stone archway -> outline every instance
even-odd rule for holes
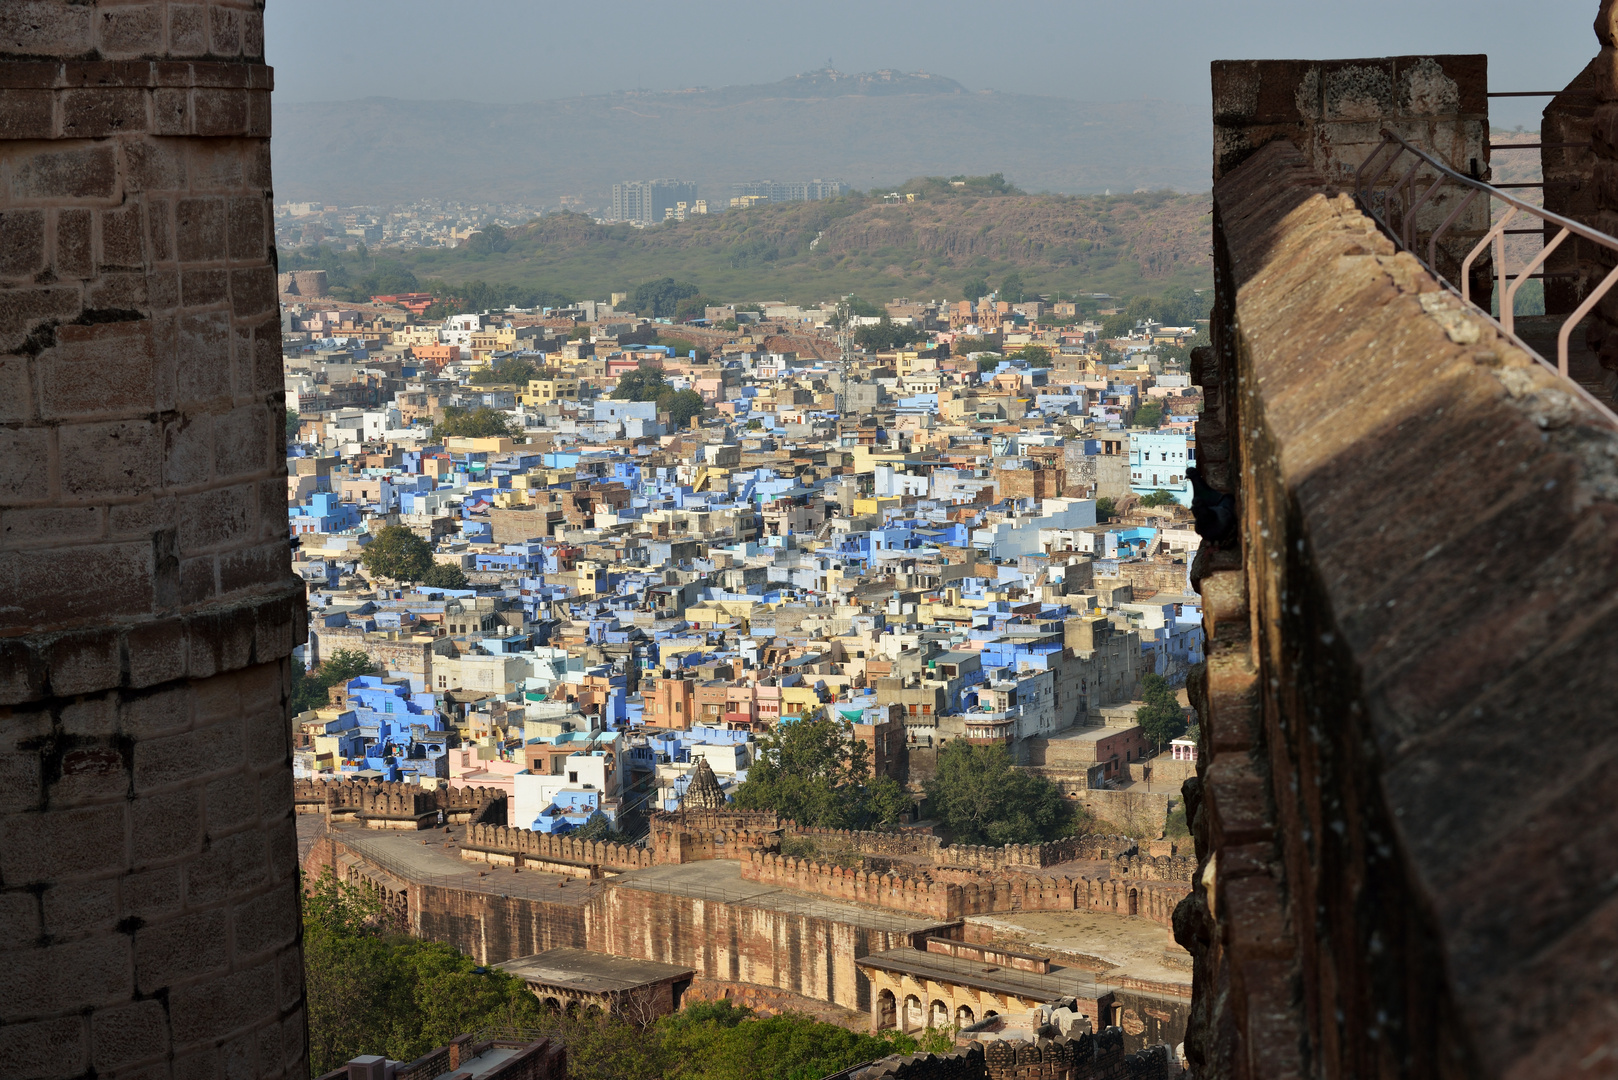
[[[542,1002],[542,1008],[548,1012],[559,1013],[562,1011],[562,1007],[561,1002],[554,996],[544,998]]]
[[[878,1030],[891,1029],[896,1027],[898,1023],[897,1004],[894,993],[887,989],[882,989],[877,996],[876,1025]]]
[[[956,1011],[956,1025],[961,1028],[969,1027],[976,1022],[973,1010],[968,1006],[963,1004],[958,1007]]]
[[[916,995],[912,994],[904,998],[904,1010],[900,1026],[901,1030],[908,1031],[924,1027],[924,1014],[921,1000]]]
[[[1128,890],[1127,897],[1127,914],[1131,916],[1135,916],[1139,914],[1139,893],[1137,889],[1132,887]]]
[[[927,1023],[930,1028],[941,1029],[949,1026],[951,1020],[949,1006],[940,999],[934,999],[930,1004]]]

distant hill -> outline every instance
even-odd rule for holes
[[[1099,104],[1048,97],[967,90],[951,78],[888,71],[851,75],[825,70],[764,85],[584,96],[514,105],[374,99],[320,103],[276,103],[273,151],[277,199],[323,200],[343,205],[408,202],[418,198],[515,201],[554,207],[563,195],[582,197],[586,206],[606,206],[612,182],[631,178],[674,177],[696,181],[700,197],[728,201],[731,183],[754,179],[839,178],[860,190],[886,186],[910,175],[1002,172],[1024,190],[1077,193],[1164,188],[1195,192],[1209,188],[1210,136],[1207,117],[1189,106],[1148,99]]]
[[[371,253],[370,274],[385,266],[414,276],[365,282],[366,267],[327,255],[332,270],[345,265],[357,288],[390,293],[435,280],[457,285],[476,280],[573,298],[600,298],[664,276],[697,284],[707,296],[727,300],[765,299],[821,300],[852,292],[873,300],[900,297],[959,299],[966,280],[985,276],[993,288],[1014,271],[1031,293],[1099,291],[1123,295],[1157,294],[1172,283],[1201,289],[1212,285],[1208,197],[1157,192],[1116,196],[981,194],[982,186],[954,190],[948,183],[923,179],[899,185],[919,194],[914,203],[855,196],[810,203],[768,205],[643,229],[599,224],[580,214],[551,214],[523,227],[479,237],[457,249],[411,249]],[[283,268],[311,265],[308,254],[283,252]]]

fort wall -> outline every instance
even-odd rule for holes
[[[996,1040],[985,1043],[974,1042],[942,1054],[898,1055],[854,1067],[833,1075],[827,1080],[1168,1080],[1181,1074],[1171,1049],[1161,1043],[1135,1053],[1126,1053],[1122,1030],[1112,1026],[1097,1033],[1029,1042],[1021,1040]]]
[[[0,439],[0,582],[0,914],[9,990],[0,1000],[7,1076],[300,1076],[307,1067],[289,728],[290,652],[304,635],[303,583],[291,574],[287,542],[283,388],[273,246],[269,140],[271,71],[263,62],[262,2],[249,0],[141,4],[58,0],[0,5]]]

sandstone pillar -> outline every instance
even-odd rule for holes
[[[263,63],[262,0],[212,0],[208,3],[10,0],[0,5],[0,559],[0,947],[7,976],[0,998],[0,1073],[8,1077],[303,1076],[306,1062],[288,723],[289,653],[302,632],[302,587],[289,571],[285,509],[283,415],[269,161],[270,71]]]

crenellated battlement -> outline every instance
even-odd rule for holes
[[[299,779],[294,781],[294,802],[299,813],[357,814],[363,820],[402,821],[443,812],[448,820],[504,823],[507,794],[501,789],[490,787],[451,787],[444,785],[429,789],[413,783],[390,781]]]
[[[1096,876],[1043,876],[1031,874],[979,873],[955,868],[878,872],[755,850],[740,867],[744,879],[843,900],[946,919],[997,912],[1086,910],[1145,917],[1171,927],[1174,907],[1191,890],[1189,881],[1155,881]]]
[[[1139,842],[1129,836],[1084,834],[1036,845],[1014,844],[999,846],[946,844],[935,834],[918,830],[908,831],[844,830],[800,827],[788,818],[781,822],[783,834],[882,858],[906,858],[943,865],[989,869],[1020,867],[1043,868],[1069,862],[1109,860],[1139,852]],[[1188,880],[1194,868],[1194,859],[1183,875]]]
[[[472,823],[461,846],[469,852],[519,857],[525,862],[547,862],[612,870],[627,870],[652,866],[657,862],[654,850],[636,845],[577,839],[506,826]]]

